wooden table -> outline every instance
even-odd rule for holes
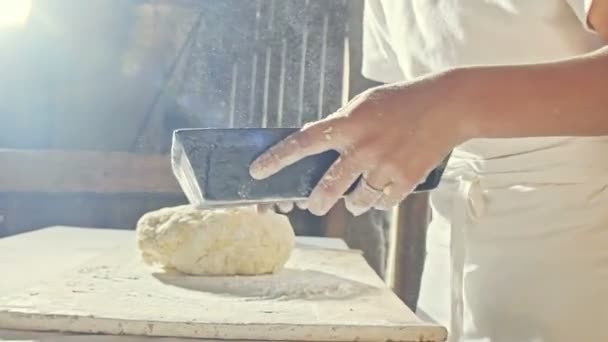
[[[0,293],[5,294],[25,288],[39,281],[75,267],[98,254],[113,248],[117,241],[133,235],[134,231],[91,228],[63,227],[50,227],[36,231],[1,239],[0,246]],[[158,338],[127,336],[99,336],[50,333],[23,332],[0,330],[0,341],[75,341],[103,341],[134,342],[154,340],[159,341],[192,341],[188,339],[170,338]],[[296,241],[300,244],[337,249],[348,249],[347,245],[340,239],[307,237],[298,237]]]

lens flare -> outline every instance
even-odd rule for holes
[[[24,26],[27,21],[31,8],[32,4],[32,0],[0,0],[0,28],[11,28],[20,27]]]

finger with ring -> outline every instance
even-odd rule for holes
[[[370,173],[369,175],[364,175],[360,178],[359,182],[353,192],[347,195],[345,199],[345,203],[346,207],[353,215],[358,216],[372,208],[381,197],[391,192],[392,182],[388,179],[374,173]]]

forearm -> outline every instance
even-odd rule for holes
[[[476,138],[506,138],[552,136],[593,136],[608,135],[608,47],[589,54],[564,61],[532,65],[475,67],[455,70],[452,77],[454,86],[450,96],[457,104],[459,115],[464,118],[462,124],[465,139]]]

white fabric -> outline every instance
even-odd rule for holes
[[[581,22],[586,30],[590,32],[594,31],[591,29],[587,20],[588,14],[592,4],[593,0],[566,0],[573,10],[578,18]],[[606,1],[604,0],[598,0],[601,1]]]
[[[427,255],[418,306],[420,315],[444,324],[450,331],[450,342],[535,342],[608,341],[608,273],[608,137],[586,138],[557,137],[544,138],[473,140],[461,146],[455,151],[441,185],[431,196],[433,219],[427,235]],[[534,63],[570,57],[596,49],[601,45],[598,37],[588,28],[587,16],[591,0],[402,0],[367,0],[364,18],[364,49],[363,74],[373,80],[389,83],[408,79],[455,66]]]

